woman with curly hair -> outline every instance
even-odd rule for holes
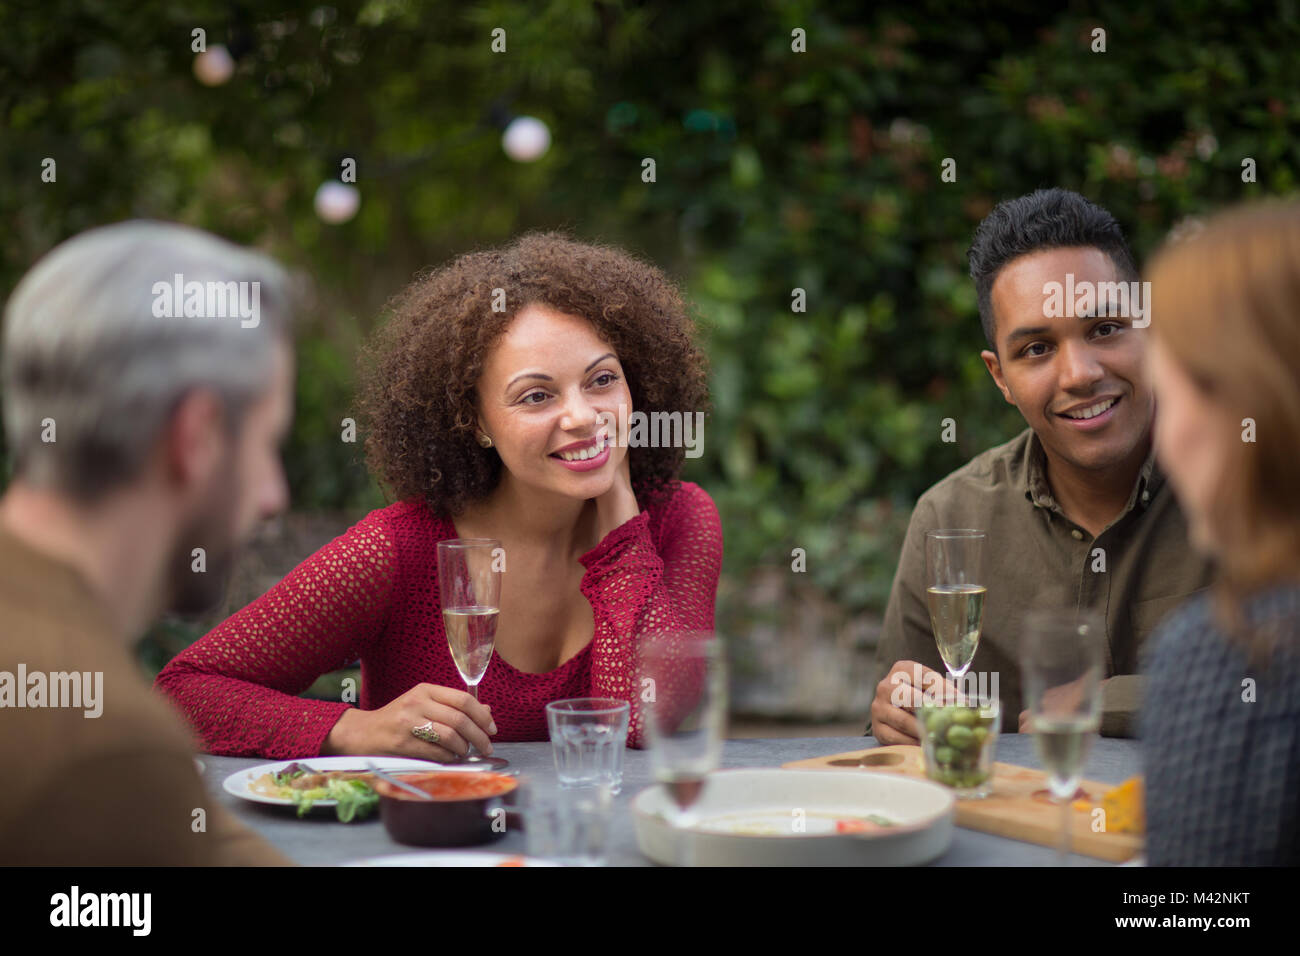
[[[289,758],[312,754],[387,753],[446,761],[466,754],[470,744],[490,755],[491,741],[546,740],[546,702],[586,696],[616,697],[634,703],[629,745],[643,742],[634,672],[636,644],[649,631],[711,629],[722,548],[718,511],[702,488],[676,480],[686,449],[657,442],[647,447],[617,431],[639,413],[696,417],[707,405],[706,367],[687,308],[675,286],[660,271],[612,248],[579,243],[555,234],[533,234],[497,250],[468,254],[412,283],[390,303],[390,319],[368,351],[362,398],[370,465],[396,498],[307,559],[276,586],[176,657],[156,681],[187,716],[211,753]],[[499,538],[507,556],[494,657],[474,698],[465,692],[445,639],[437,583],[436,542],[461,537]],[[297,697],[321,675],[360,659],[362,670],[360,706]],[[411,733],[431,722],[434,735]]]

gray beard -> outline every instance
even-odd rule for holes
[[[224,598],[238,550],[234,527],[237,498],[233,454],[214,485],[214,493],[207,507],[182,529],[178,535],[168,567],[168,610],[177,615],[192,616],[213,610]],[[193,570],[195,559],[192,552],[197,547],[205,551],[205,570],[201,572]]]

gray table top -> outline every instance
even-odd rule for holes
[[[424,852],[392,841],[376,816],[362,823],[341,824],[331,815],[314,815],[299,820],[292,809],[265,806],[236,798],[222,790],[222,782],[228,775],[269,761],[259,758],[241,758],[200,755],[205,782],[217,801],[292,860],[305,865],[329,865],[401,853]],[[778,767],[785,762],[875,747],[874,737],[821,737],[777,739],[737,739],[725,741],[722,768]],[[1021,866],[1056,865],[1055,850],[957,827],[951,848],[935,863],[946,866]],[[629,749],[625,754],[623,789],[615,799],[609,854],[610,865],[653,866],[638,850],[630,806],[635,795],[653,782],[647,752]],[[1103,738],[1095,741],[1085,773],[1086,778],[1116,784],[1141,771],[1138,741]],[[507,758],[521,774],[555,779],[550,742],[494,744],[494,754]],[[1010,734],[999,737],[996,760],[1039,768],[1030,735]],[[483,852],[525,853],[525,834],[508,831],[500,840],[479,849]],[[1107,865],[1075,854],[1070,858],[1071,865]]]

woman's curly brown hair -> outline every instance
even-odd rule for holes
[[[497,487],[503,465],[495,449],[480,447],[475,438],[477,386],[488,353],[518,313],[530,304],[543,304],[561,312],[586,318],[616,353],[622,365],[635,411],[691,413],[708,410],[707,362],[696,342],[695,326],[679,289],[658,269],[614,248],[577,242],[559,233],[527,233],[503,248],[470,253],[416,279],[388,303],[389,319],[363,352],[361,410],[367,429],[366,449],[372,473],[400,499],[422,497],[439,517],[453,517]],[[641,447],[629,449],[632,484],[639,497],[660,493],[676,480],[684,457],[684,448]],[[505,311],[493,312],[494,290],[503,290]]]

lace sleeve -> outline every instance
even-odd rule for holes
[[[716,507],[706,492],[694,484],[683,483],[666,507],[658,547],[651,533],[649,512],[643,512],[608,534],[595,549],[580,558],[587,570],[581,588],[593,607],[597,624],[592,656],[592,695],[628,700],[632,706],[629,746],[642,747],[644,733],[635,675],[637,642],[641,635],[663,630],[707,631],[713,629],[717,587],[722,560],[722,531]]]
[[[307,700],[297,696],[322,674],[350,664],[384,628],[393,586],[394,556],[382,509],[373,513],[302,562],[276,586],[219,625],[171,661],[158,676],[155,687],[169,697],[196,730],[205,749],[212,754],[286,759],[317,754],[336,721],[350,707],[349,703]]]

